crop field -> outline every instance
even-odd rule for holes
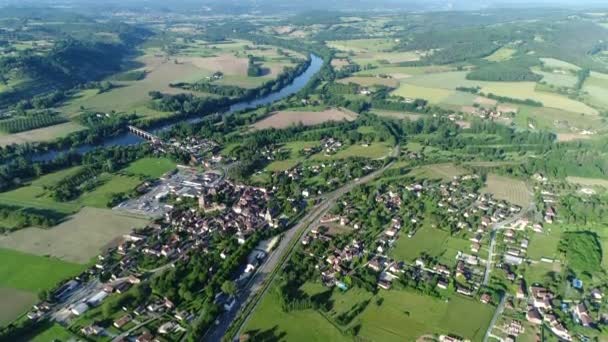
[[[28,291],[9,288],[0,287],[0,302],[3,304],[0,308],[0,326],[2,326],[13,321],[20,315],[30,309],[32,305],[38,301],[36,294]]]
[[[420,119],[420,118],[424,116],[422,114],[405,112],[393,111],[383,110],[373,109],[372,112],[377,115],[380,116],[393,118],[398,119],[407,119],[413,121]]]
[[[405,233],[401,234],[395,245],[390,252],[390,256],[397,260],[411,262],[420,256],[424,252],[433,257],[439,257],[445,249],[444,246],[449,236],[449,233],[440,229],[425,226],[418,230],[412,238],[408,238]]]
[[[15,250],[33,255],[44,256],[49,255],[67,262],[84,264],[88,262],[98,254],[116,238],[128,232],[133,228],[143,227],[148,221],[143,219],[122,215],[108,209],[89,208],[85,207],[67,220],[50,229],[30,228],[22,229],[0,237],[0,248],[5,248]],[[6,260],[1,253],[0,260]]]
[[[586,100],[593,105],[605,108],[608,108],[608,75],[592,72],[590,77],[586,80],[582,90],[589,94],[585,96]]]
[[[532,68],[533,72],[542,76],[542,82],[546,82],[548,85],[552,85],[558,87],[573,87],[577,82],[577,77],[571,73],[567,71],[559,70],[552,72],[548,72],[540,70],[540,68]]]
[[[255,123],[252,127],[255,129],[284,128],[301,123],[307,126],[311,126],[330,121],[341,121],[343,120],[352,121],[356,119],[357,114],[348,110],[339,108],[333,108],[320,111],[279,111]]]
[[[350,40],[327,41],[328,46],[344,52],[352,52],[356,53],[367,52],[374,52],[387,51],[391,49],[395,46],[395,41],[390,39],[354,39]]]
[[[39,291],[52,288],[61,281],[72,276],[76,275],[84,269],[83,265],[64,261],[54,258],[29,254],[7,249],[0,248],[0,287],[29,291],[35,294]]]
[[[164,174],[175,169],[177,165],[169,159],[165,158],[142,158],[130,164],[127,168],[123,169],[124,173],[130,174],[139,175],[152,178],[158,178]]]
[[[544,64],[547,67],[551,68],[569,70],[576,71],[581,70],[579,69],[581,68],[576,65],[557,59],[553,58],[540,58],[540,59]]]
[[[54,140],[61,137],[64,137],[71,133],[86,129],[85,127],[74,122],[67,122],[55,125],[12,134],[6,134],[0,133],[0,146],[6,146],[12,144],[20,144],[38,142],[45,142]]]
[[[399,291],[393,290],[380,293],[384,300],[381,306],[371,302],[361,315],[361,329],[358,336],[366,340],[375,341],[413,341],[424,335],[439,333],[457,335],[473,341],[481,341],[490,322],[493,313],[494,307],[482,304],[477,301],[455,295],[450,298],[449,302],[435,298],[408,291]]]
[[[601,187],[608,188],[608,180],[604,179],[596,178],[591,178],[577,177],[569,176],[565,179],[571,183],[583,186],[592,187],[600,186]]]
[[[531,199],[530,194],[524,182],[523,181],[507,177],[491,174],[487,176],[486,186],[480,190],[484,193],[491,193],[496,199],[505,200],[523,207],[529,204]]]
[[[310,157],[315,160],[345,159],[351,157],[359,157],[371,159],[380,159],[386,157],[392,150],[392,146],[385,143],[381,143],[375,142],[368,146],[356,145],[352,145],[345,148],[332,155],[326,156],[323,151]]]
[[[389,64],[412,61],[418,61],[422,55],[414,52],[391,52],[392,48],[396,45],[396,41],[389,39],[355,39],[352,40],[328,41],[327,45],[343,52],[348,52],[355,63],[362,65],[366,65],[370,64],[375,65]]]
[[[339,80],[339,83],[349,84],[350,83],[354,83],[358,84],[362,86],[369,86],[380,85],[394,88],[398,86],[399,83],[396,79],[388,78],[370,77],[356,76],[352,76],[354,77],[349,77]]]
[[[496,51],[492,54],[484,58],[485,59],[489,61],[495,62],[499,62],[507,60],[511,58],[517,51],[517,50],[510,48],[506,47],[502,47]]]
[[[408,84],[415,86],[409,90],[413,95],[408,95],[412,98],[415,94],[432,102],[438,103],[446,99],[456,87],[481,87],[481,92],[504,96],[522,100],[531,99],[542,102],[545,107],[558,108],[567,111],[592,115],[597,115],[598,111],[583,103],[555,93],[542,92],[536,90],[536,83],[532,82],[491,82],[467,80],[466,77],[467,72],[457,71],[450,72],[432,73],[423,74],[402,79],[401,86],[393,93],[403,96],[407,96]]]
[[[367,70],[363,70],[356,73],[356,75],[365,76],[374,76],[382,74],[391,75],[396,78],[400,79],[420,75],[439,73],[444,73],[449,72],[456,71],[455,67],[447,65],[438,65],[436,66],[405,67],[381,67],[373,69]]]
[[[452,180],[454,176],[459,176],[467,173],[467,170],[459,166],[449,163],[442,164],[434,164],[421,166],[414,169],[408,174],[415,177],[423,178],[427,178],[448,180]]]
[[[579,130],[585,129],[594,130],[601,129],[607,125],[600,116],[587,115],[580,113],[570,112],[556,108],[540,107],[521,106],[513,121],[517,127],[527,129],[532,127],[536,129],[544,129],[559,133],[572,133],[572,129]]]

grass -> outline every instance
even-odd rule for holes
[[[579,69],[581,68],[575,65],[558,59],[552,58],[540,58],[540,59],[544,64],[546,67],[560,69],[575,71],[581,70]]]
[[[449,71],[447,72],[420,74],[407,78],[401,79],[402,84],[394,93],[398,95],[412,97],[421,97],[435,103],[439,103],[448,99],[454,89],[461,86],[468,87],[481,87],[481,92],[504,96],[522,100],[531,99],[542,102],[547,107],[556,108],[571,112],[588,114],[589,115],[597,115],[598,111],[583,103],[555,93],[542,92],[536,90],[536,83],[532,82],[491,82],[466,80],[467,71]]]
[[[577,177],[569,176],[565,179],[570,183],[577,184],[579,185],[593,187],[599,186],[601,187],[608,188],[608,180],[604,179],[595,178],[591,178]]]
[[[545,258],[553,259],[557,258],[557,250],[563,231],[559,226],[552,225],[547,227],[546,231],[542,233],[533,233],[530,238],[527,256],[533,260],[539,260],[544,257]]]
[[[608,74],[603,74],[592,72],[590,77],[586,80],[583,86],[583,91],[589,94],[585,96],[586,101],[587,101],[593,105],[605,108],[608,108]]]
[[[523,207],[529,204],[531,200],[530,195],[525,183],[523,181],[512,178],[492,174],[488,174],[486,182],[486,186],[481,189],[482,193],[491,193],[496,199],[505,200],[509,202]]]
[[[566,260],[569,267],[579,275],[584,274],[594,274],[601,271],[602,255],[602,249],[598,237],[595,233],[588,231],[580,231],[578,232],[566,232],[562,237],[566,246]]]
[[[85,269],[83,265],[63,261],[58,259],[28,254],[12,250],[0,248],[0,287],[11,288],[29,291],[35,293],[45,289],[52,289],[61,281],[65,279],[76,275]]]
[[[0,326],[2,326],[13,321],[28,310],[32,305],[36,303],[38,299],[36,295],[27,291],[8,288],[0,287],[0,301],[3,305],[0,309]]]
[[[376,142],[371,144],[368,146],[356,145],[352,145],[345,148],[332,155],[327,156],[322,152],[312,156],[312,159],[318,160],[322,160],[345,159],[351,157],[359,157],[371,159],[379,159],[385,157],[389,154],[392,148],[389,144]]]
[[[344,341],[352,341],[352,337],[345,336],[325,318],[320,314],[313,310],[294,311],[287,313],[283,312],[273,290],[262,298],[251,319],[246,326],[244,331],[250,334],[254,340],[266,338],[266,340],[285,340],[298,342],[321,341],[333,341],[337,342]]]
[[[116,238],[128,232],[133,228],[143,227],[148,221],[143,219],[122,215],[108,209],[101,209],[85,207],[76,214],[51,229],[25,228],[0,237],[0,247],[40,256],[49,256],[73,263],[85,264],[98,254]]]
[[[525,129],[530,129],[530,124],[536,129],[544,129],[556,132],[572,132],[571,128],[586,129],[595,129],[607,126],[602,117],[598,116],[566,111],[562,109],[543,107],[519,106],[520,109],[513,120],[516,126]]]
[[[37,142],[45,142],[54,140],[61,137],[64,137],[74,132],[80,131],[85,129],[85,127],[74,122],[66,122],[60,124],[12,134],[0,134],[0,146],[4,146],[14,144],[19,144]]]
[[[55,323],[51,325],[42,331],[39,332],[34,336],[29,339],[32,342],[41,342],[56,341],[65,342],[77,339],[77,337],[68,330],[60,325]]]
[[[393,291],[381,293],[384,300],[382,305],[370,304],[360,317],[361,327],[359,337],[375,341],[413,341],[421,336],[429,334],[454,334],[475,341],[481,341],[492,316],[494,308],[488,305],[484,305],[476,301],[458,296],[452,296],[448,302],[435,298],[408,291]]]
[[[141,183],[140,179],[134,177],[119,175],[103,174],[98,177],[103,184],[92,191],[83,194],[76,200],[84,205],[99,208],[107,208],[107,204],[115,193],[127,192],[133,189]]]
[[[417,231],[412,238],[408,238],[405,233],[402,233],[395,245],[390,251],[390,256],[398,260],[405,261],[413,261],[423,253],[426,253],[433,257],[437,257],[441,255],[445,248],[449,233],[443,230],[425,226]]]
[[[124,171],[130,174],[134,174],[152,178],[159,178],[164,174],[175,169],[177,165],[169,159],[165,158],[142,158],[130,164]]]
[[[558,87],[573,87],[577,81],[577,77],[570,73],[565,71],[563,72],[548,72],[540,70],[540,68],[533,68],[532,71],[537,74],[543,76],[542,81],[547,83],[548,85],[552,85]]]
[[[490,55],[484,58],[485,59],[492,62],[499,62],[507,60],[511,58],[517,51],[517,50],[510,48],[506,47],[502,47]]]
[[[341,83],[348,84],[353,83],[368,87],[378,85],[396,88],[399,84],[397,80],[389,78],[370,77],[360,76],[353,76],[338,80],[340,84]]]
[[[419,178],[427,178],[447,180],[452,180],[454,176],[458,176],[468,173],[465,169],[459,166],[449,163],[445,163],[441,164],[433,164],[421,166],[414,169],[410,171],[409,175]]]

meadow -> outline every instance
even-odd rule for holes
[[[0,287],[0,301],[2,305],[0,309],[0,326],[10,323],[23,313],[27,312],[31,307],[34,304],[39,300],[36,294],[28,291],[11,288]]]
[[[501,48],[495,51],[495,52],[488,56],[483,59],[485,59],[492,62],[499,62],[507,60],[512,58],[511,57],[518,51],[514,49],[507,47],[501,47]]]
[[[384,299],[382,305],[370,304],[360,316],[361,328],[358,336],[372,341],[412,341],[424,335],[441,334],[452,334],[476,341],[482,340],[493,313],[494,307],[482,304],[475,300],[454,295],[447,301],[408,291],[392,291],[381,292],[379,296]]]
[[[417,231],[411,239],[404,233],[401,234],[395,245],[390,251],[389,255],[397,260],[411,262],[412,262],[424,252],[433,257],[438,257],[444,252],[446,243],[449,236],[449,232],[440,229],[424,226]]]
[[[17,289],[37,293],[42,290],[52,288],[65,279],[76,275],[84,269],[84,265],[63,261],[56,258],[34,255],[4,248],[0,248],[0,260],[2,260],[0,267],[0,287]]]
[[[5,146],[13,144],[19,144],[39,142],[46,142],[54,140],[58,138],[67,136],[68,134],[86,129],[84,126],[74,122],[66,122],[59,124],[18,133],[8,134],[0,133],[0,146]]]
[[[563,231],[561,227],[557,225],[546,226],[545,232],[539,233],[532,233],[530,239],[527,254],[530,259],[538,261],[542,258],[555,259],[558,255],[558,247]]]
[[[392,146],[385,143],[374,142],[368,145],[370,146],[356,145],[351,145],[331,155],[325,155],[324,151],[310,157],[314,160],[324,160],[345,159],[351,157],[359,157],[371,159],[380,159],[386,157],[392,150]]]
[[[138,160],[132,163],[122,171],[127,174],[132,174],[141,176],[153,178],[158,178],[166,173],[175,169],[176,165],[174,162],[167,158],[156,158],[146,157]]]
[[[369,87],[377,85],[385,86],[395,88],[399,86],[399,82],[396,79],[390,78],[368,77],[364,76],[354,76],[341,79],[337,82],[345,84],[354,83],[362,86]]]
[[[467,170],[459,166],[449,163],[445,163],[441,164],[434,164],[426,165],[415,168],[410,171],[409,175],[412,176],[422,178],[440,179],[448,181],[448,180],[452,180],[454,176],[458,176],[466,174]]]

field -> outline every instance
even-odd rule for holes
[[[142,80],[130,81],[111,81],[119,87],[100,94],[95,90],[84,90],[80,92],[70,101],[59,109],[66,115],[73,116],[81,112],[81,106],[86,109],[107,112],[113,110],[131,113],[135,112],[151,117],[165,116],[169,113],[157,112],[147,107],[150,91],[158,91],[171,94],[190,92],[170,87],[171,83],[200,81],[218,71],[223,73],[224,77],[215,83],[239,86],[247,88],[256,87],[267,81],[274,79],[287,66],[294,66],[289,58],[279,55],[277,49],[269,46],[261,46],[251,47],[253,43],[245,41],[234,41],[214,44],[210,44],[200,41],[195,41],[187,44],[174,55],[169,56],[157,49],[150,49],[143,51],[144,55],[134,61],[141,66],[135,70],[146,70],[146,76]],[[266,74],[259,77],[247,77],[248,55],[252,55],[262,59],[262,65]],[[287,50],[288,56],[302,58],[303,56]],[[196,96],[214,96],[206,93],[195,92]]]
[[[583,91],[589,94],[585,96],[586,100],[593,105],[605,108],[608,108],[608,75],[592,72],[590,77],[586,80],[583,86]]]
[[[48,289],[52,288],[61,281],[72,276],[76,275],[84,269],[83,265],[64,261],[54,258],[34,255],[8,249],[0,248],[0,258],[1,262],[0,271],[0,287],[23,290],[36,293],[44,289]]]
[[[15,320],[18,316],[30,309],[32,305],[36,303],[38,299],[35,293],[22,290],[0,287],[0,301],[2,304],[0,311],[0,327]]]
[[[129,165],[128,167],[124,169],[124,172],[128,174],[134,174],[152,178],[158,178],[164,174],[175,169],[177,165],[172,161],[166,158],[142,158]]]
[[[576,137],[582,136],[578,133],[573,133],[579,130],[595,130],[604,128],[607,126],[602,117],[594,115],[587,115],[580,113],[570,112],[555,108],[542,107],[520,106],[520,109],[513,119],[514,124],[523,129],[527,129],[531,128],[538,129],[544,129],[560,133],[570,134]]]
[[[22,229],[0,237],[0,248],[11,249],[40,256],[51,256],[67,262],[85,264],[98,254],[116,238],[136,227],[142,227],[148,222],[145,220],[121,215],[108,209],[99,209],[85,207],[66,221],[51,229],[28,228]],[[0,260],[7,260],[0,253]]]
[[[491,82],[466,80],[467,71],[423,72],[418,71],[418,74],[400,79],[401,85],[395,90],[394,94],[407,97],[420,97],[435,103],[451,105],[472,105],[475,95],[454,91],[458,87],[481,87],[481,92],[504,96],[522,100],[531,99],[542,102],[545,107],[557,108],[565,111],[590,115],[597,115],[598,111],[583,103],[558,94],[538,91],[534,82]],[[378,68],[372,71],[377,72]]]
[[[51,341],[62,342],[73,341],[77,337],[69,331],[63,327],[57,324],[50,324],[46,326],[45,325],[43,330],[39,330],[35,332],[35,336],[30,336],[29,341],[34,342],[46,342]]]
[[[357,114],[347,110],[338,108],[333,108],[320,111],[282,111],[276,112],[265,118],[255,123],[252,127],[255,129],[284,128],[301,123],[307,126],[311,126],[330,121],[341,121],[343,120],[352,121],[356,119]]]
[[[394,247],[390,251],[390,256],[396,260],[412,262],[424,252],[433,257],[440,256],[444,250],[444,246],[449,236],[449,233],[443,230],[425,226],[418,231],[412,238],[408,238],[406,234],[401,234]]]
[[[346,337],[320,314],[313,310],[294,311],[287,313],[283,312],[273,291],[271,291],[262,298],[260,303],[251,319],[243,330],[252,335],[253,340],[281,340],[299,342],[324,341],[341,342],[352,341],[352,338]]]
[[[533,72],[537,74],[544,76],[541,81],[545,82],[549,85],[552,85],[558,87],[572,87],[576,84],[577,80],[576,76],[567,71],[559,70],[552,72],[548,72],[540,70],[540,68],[532,68]]]
[[[454,176],[458,176],[468,173],[464,168],[448,163],[443,164],[434,164],[421,166],[414,169],[408,174],[415,177],[424,178],[434,178],[446,180],[452,180]]]
[[[378,65],[414,61],[419,60],[422,54],[414,52],[391,52],[391,50],[396,44],[395,40],[387,39],[354,39],[350,40],[331,41],[327,42],[328,46],[350,54],[353,61],[360,65]]]
[[[532,234],[529,242],[528,257],[537,261],[543,258],[555,259],[558,255],[557,249],[562,235],[563,229],[557,225],[549,226],[546,231],[542,233],[536,233]]]
[[[312,156],[312,159],[318,160],[339,159],[343,159],[351,157],[359,157],[373,159],[378,159],[382,158],[386,156],[392,151],[392,147],[385,143],[376,143],[378,142],[370,144],[369,146],[356,145],[352,145],[345,148],[332,155],[327,156],[322,152]]]
[[[598,186],[606,188],[608,188],[608,180],[605,179],[593,178],[575,177],[569,176],[566,178],[568,182],[579,185],[583,186],[592,187]]]
[[[45,142],[54,140],[60,137],[64,137],[71,133],[85,129],[85,127],[73,122],[67,122],[60,124],[51,126],[13,134],[0,134],[0,146],[6,146],[12,144],[18,144],[38,142]]]
[[[305,141],[293,141],[295,142],[290,142],[283,145],[282,148],[290,151],[290,155],[288,159],[284,160],[274,161],[266,166],[265,170],[272,172],[281,171],[287,170],[292,168],[305,159],[303,156],[299,156],[298,152],[306,148],[310,148],[319,145],[319,142]]]
[[[494,311],[494,307],[482,304],[480,302],[455,295],[450,298],[449,302],[431,297],[407,291],[394,291],[381,292],[381,296],[385,301],[379,306],[372,302],[360,316],[361,324],[360,337],[367,340],[388,342],[393,341],[414,341],[420,336],[437,333],[454,334],[475,341],[481,341]]]
[[[340,80],[337,82],[346,84],[351,83],[355,83],[360,85],[370,87],[368,86],[380,85],[395,88],[400,84],[397,80],[390,78],[369,77],[359,76],[354,76],[352,77],[348,77]]]
[[[504,61],[510,59],[517,51],[514,49],[506,47],[502,47],[496,51],[492,54],[484,58],[485,59],[489,61],[496,62]]]
[[[524,207],[529,204],[531,199],[529,191],[523,181],[507,177],[491,174],[487,176],[486,186],[480,190],[484,193],[491,193],[496,199],[505,200],[511,203]]]
[[[577,71],[581,68],[575,65],[558,59],[552,58],[540,58],[540,59],[546,67],[558,69]]]
[[[412,121],[418,120],[419,119],[423,116],[422,114],[403,112],[392,111],[382,110],[373,110],[372,112],[377,115],[387,117],[398,119],[408,119]]]

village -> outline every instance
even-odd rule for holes
[[[144,195],[148,201],[168,201],[157,205],[163,209],[159,218],[147,227],[123,236],[120,243],[103,254],[99,255],[95,264],[76,278],[67,281],[50,295],[50,300],[37,304],[27,316],[35,321],[50,316],[56,321],[71,326],[81,326],[80,333],[84,336],[107,336],[114,341],[133,340],[139,342],[159,340],[154,336],[177,337],[182,335],[198,314],[189,303],[183,302],[179,306],[166,297],[144,294],[151,283],[164,272],[189,262],[192,257],[209,255],[229,264],[234,262],[238,270],[236,278],[227,280],[237,286],[227,294],[225,290],[214,293],[214,304],[229,312],[235,305],[234,293],[246,285],[259,266],[271,251],[277,240],[273,237],[286,222],[288,217],[278,213],[268,205],[273,195],[268,189],[235,184],[224,179],[214,172],[202,173],[194,169],[182,168],[177,172],[173,172],[160,179],[162,191],[152,191],[152,195]],[[89,311],[100,311],[112,318],[110,326],[88,316]],[[219,266],[209,270],[211,274],[225,271]],[[261,241],[257,235],[255,241],[249,241],[256,234],[270,238]],[[218,238],[229,241],[225,243],[216,243]],[[111,298],[119,296],[118,303]],[[115,301],[108,306],[107,301]],[[245,253],[246,258],[239,255]]]

